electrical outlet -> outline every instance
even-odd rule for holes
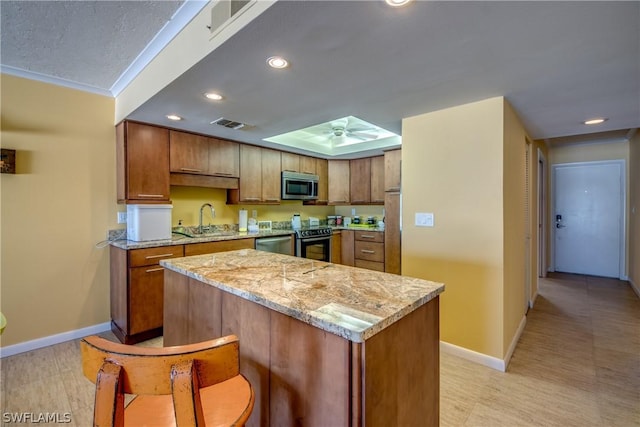
[[[252,210],[252,218],[257,219],[257,210]]]
[[[121,224],[127,222],[127,212],[118,212],[117,215],[117,223]]]
[[[356,210],[357,209],[353,208],[351,210],[351,215],[354,216],[356,215]]]
[[[432,213],[416,213],[415,216],[415,225],[421,227],[434,227],[434,214]]]

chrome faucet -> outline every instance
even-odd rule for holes
[[[203,209],[208,206],[210,209],[212,219],[213,218],[215,218],[215,211],[213,207],[210,203],[205,203],[201,206],[199,216],[199,222],[198,233],[201,234],[203,233]]]

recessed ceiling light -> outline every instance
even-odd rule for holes
[[[387,4],[393,7],[400,7],[405,5],[409,3],[412,0],[385,0]]]
[[[267,59],[267,64],[273,68],[275,68],[279,69],[286,68],[288,65],[288,61],[282,57],[278,56],[272,56]]]
[[[223,99],[223,96],[217,93],[211,92],[205,94],[205,97],[211,100],[213,100],[218,101]]]
[[[590,119],[583,122],[586,125],[591,125],[600,124],[609,119],[606,118],[592,118],[594,119]]]
[[[182,117],[181,117],[177,115],[171,114],[166,116],[169,120],[178,121],[182,120]]]

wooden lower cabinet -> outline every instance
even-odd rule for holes
[[[247,426],[257,426],[437,426],[439,422],[439,301],[437,297],[362,343],[356,343],[314,327],[301,321],[173,271],[165,270],[164,346],[183,345],[234,333],[240,339],[240,371],[251,383],[256,393],[255,406]]]
[[[162,335],[163,331],[164,268],[159,265],[159,260],[184,256],[184,245],[176,245],[152,248],[126,250],[115,247],[110,247],[110,265],[111,329],[121,342],[128,344],[132,344]]]
[[[385,195],[385,229],[384,233],[385,243],[385,272],[396,274],[401,274],[401,248],[400,211],[400,192],[387,192]]]
[[[341,264],[349,266],[355,266],[354,253],[354,231],[348,230],[342,230],[341,235]]]
[[[385,271],[385,246],[384,233],[377,231],[365,231],[359,230],[354,232],[354,266],[379,271]]]
[[[339,230],[333,232],[331,240],[331,262],[333,263],[340,264],[342,257],[341,243],[342,237],[342,232]]]
[[[164,291],[164,268],[159,265],[159,261],[163,259],[220,252],[241,249],[253,249],[255,245],[255,238],[247,238],[189,244],[126,250],[115,247],[110,247],[110,265],[111,329],[122,343],[133,344],[163,335]]]

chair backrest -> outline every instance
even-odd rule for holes
[[[81,352],[84,375],[95,384],[99,372],[107,361],[120,366],[123,372],[121,388],[124,393],[140,395],[163,395],[172,394],[172,368],[183,365],[187,362],[194,361],[193,366],[196,373],[199,387],[208,387],[239,375],[239,342],[236,336],[231,335],[217,339],[189,345],[156,348],[132,346],[113,342],[97,336],[87,337],[81,340]]]

